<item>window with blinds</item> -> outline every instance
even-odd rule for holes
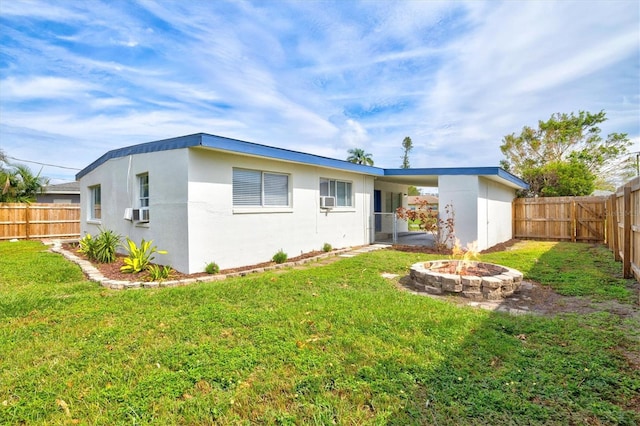
[[[232,183],[233,191],[233,206],[244,207],[287,207],[290,205],[289,194],[289,175],[255,170],[241,169],[233,168],[233,175]]]

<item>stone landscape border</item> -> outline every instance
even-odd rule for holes
[[[330,252],[292,262],[288,262],[225,274],[219,274],[202,276],[177,280],[150,281],[152,282],[138,281],[112,280],[106,277],[90,262],[62,248],[62,243],[56,240],[44,243],[51,245],[50,251],[60,254],[69,260],[79,265],[89,280],[99,283],[103,287],[115,290],[172,287],[184,286],[199,283],[219,281],[234,277],[244,276],[257,273],[302,265],[314,261],[344,254],[344,253],[356,250],[356,248],[347,248],[335,250]]]

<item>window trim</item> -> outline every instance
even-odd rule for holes
[[[331,196],[336,198],[336,205],[335,209],[344,210],[351,210],[355,209],[354,191],[353,190],[354,188],[353,181],[344,180],[332,178],[324,177],[320,177],[319,182],[319,196]],[[348,185],[349,191],[348,198],[349,204],[340,205],[340,199],[338,196],[338,184],[344,184],[346,190],[346,185]],[[323,194],[322,187],[323,181],[328,182],[328,193]],[[346,193],[342,201],[347,201]]]
[[[274,212],[287,212],[292,211],[292,199],[291,174],[287,173],[237,167],[232,167],[232,207],[234,213],[244,213],[261,212],[265,213]],[[235,204],[236,200],[234,176],[236,171],[250,172],[259,174],[260,188],[259,192],[260,204]],[[277,205],[279,204],[267,204],[267,198],[270,194],[265,194],[265,176],[282,176],[286,177],[286,194],[287,204]],[[285,193],[278,193],[275,197],[283,197]]]
[[[138,186],[138,204],[139,208],[149,208],[150,204],[150,191],[149,172],[144,173],[136,174]],[[144,196],[143,183],[143,179],[146,179],[146,196]]]
[[[101,211],[102,213],[101,190],[101,184],[97,184],[88,187],[90,195],[89,200],[89,207],[88,222],[101,222],[102,218]],[[99,203],[96,204],[96,198],[99,198]],[[96,211],[98,211],[98,215],[96,215]],[[98,197],[95,197],[97,193]]]

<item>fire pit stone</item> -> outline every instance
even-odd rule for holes
[[[484,262],[464,262],[456,260],[437,260],[426,262],[420,262],[413,265],[410,270],[410,277],[413,287],[418,291],[433,294],[447,294],[460,295],[467,298],[477,300],[499,300],[510,295],[519,290],[523,276],[521,272],[511,268]]]

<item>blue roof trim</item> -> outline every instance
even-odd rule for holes
[[[317,166],[333,168],[355,172],[371,175],[384,176],[384,169],[353,163],[346,161],[280,148],[212,135],[206,134],[202,134],[202,146],[215,149],[280,160],[313,165]]]
[[[492,176],[497,176],[518,186],[524,189],[528,189],[529,185],[521,179],[499,167],[464,167],[460,168],[422,168],[400,169],[384,169],[385,176],[411,176],[434,175],[469,175]]]
[[[376,176],[474,175],[497,176],[524,189],[528,188],[526,182],[498,167],[441,168],[385,169],[352,163],[346,161],[280,148],[273,147],[209,134],[200,133],[190,135],[139,144],[113,150],[106,153],[76,174],[76,180],[78,180],[110,159],[118,158],[138,154],[201,146],[224,151],[311,165],[332,168]]]
[[[76,180],[78,180],[102,164],[111,159],[137,154],[200,146],[232,152],[306,164],[339,169],[371,175],[384,176],[384,170],[380,168],[352,163],[347,161],[334,159],[301,152],[268,146],[209,134],[200,133],[191,135],[140,144],[109,151],[82,170],[76,174]]]
[[[151,142],[139,144],[127,147],[112,150],[103,155],[93,162],[88,166],[76,174],[76,180],[78,180],[110,159],[125,157],[130,155],[178,149],[201,145],[201,134],[190,135]]]

